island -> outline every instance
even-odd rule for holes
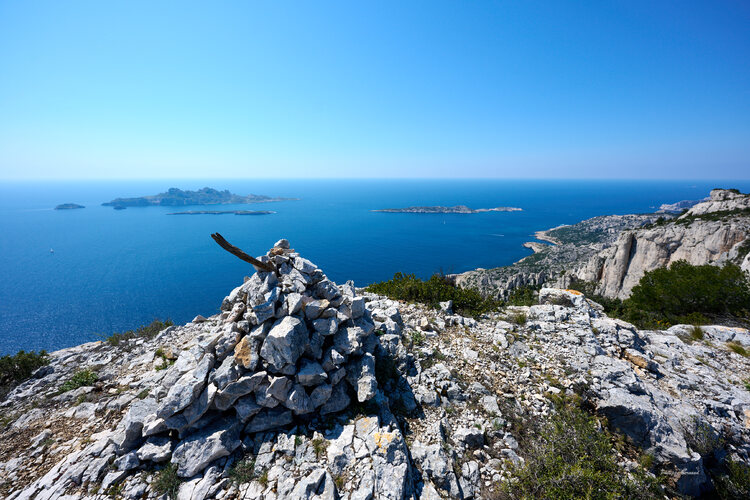
[[[471,214],[485,212],[509,212],[522,211],[522,208],[512,207],[503,207],[487,208],[471,209],[463,204],[449,207],[441,206],[417,206],[401,208],[392,208],[372,210],[374,212],[397,213],[409,213],[432,214]]]
[[[210,205],[229,204],[244,204],[296,200],[296,198],[286,198],[252,194],[245,196],[234,194],[228,190],[220,191],[209,187],[205,187],[197,191],[183,190],[176,188],[171,188],[166,192],[155,195],[131,198],[117,198],[101,205],[106,206],[111,206],[117,209],[129,207],[168,206]]]
[[[58,210],[66,210],[81,209],[85,208],[85,206],[73,203],[66,203],[62,204],[59,204],[53,209]]]
[[[227,214],[242,215],[267,215],[277,213],[273,211],[261,211],[239,210],[229,211],[188,211],[168,213],[167,215],[223,215]]]

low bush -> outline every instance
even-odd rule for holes
[[[169,463],[161,470],[157,474],[152,484],[154,491],[161,495],[166,495],[172,499],[177,498],[177,494],[181,483],[181,481],[177,473],[178,468],[177,464]]]
[[[234,463],[229,470],[228,474],[231,481],[239,485],[248,483],[255,478],[255,460],[250,457],[240,459]]]
[[[725,464],[726,472],[713,479],[719,498],[729,500],[737,500],[750,498],[750,465],[741,462],[729,461]]]
[[[175,324],[169,319],[163,321],[156,319],[149,324],[141,326],[134,330],[129,330],[125,332],[111,334],[106,340],[111,346],[119,346],[120,343],[128,341],[132,339],[141,338],[150,339],[154,337],[164,329]]]
[[[542,287],[538,285],[526,285],[515,289],[510,293],[507,302],[508,305],[521,306],[531,306],[538,303],[538,290]]]
[[[609,316],[623,319],[632,323],[641,328],[667,328],[674,324],[690,324],[698,326],[710,322],[709,316],[731,315],[738,317],[746,317],[750,308],[750,281],[747,275],[736,265],[728,263],[721,267],[709,265],[694,266],[684,261],[676,261],[668,267],[647,271],[626,300],[610,299],[595,294],[595,283],[581,282],[574,282],[571,286],[581,291],[593,300],[601,304]]]
[[[60,393],[62,393],[77,389],[81,387],[90,386],[94,385],[98,379],[98,376],[92,371],[87,369],[75,372],[73,376],[63,384],[60,389]]]
[[[732,341],[727,343],[727,347],[734,352],[744,357],[746,357],[750,356],[750,354],[746,348],[741,344],[737,342]]]
[[[646,272],[638,284],[633,289],[631,295],[626,301],[628,307],[656,313],[666,317],[682,316],[697,312],[704,314],[740,314],[746,310],[750,310],[750,286],[746,275],[738,266],[728,263],[721,267],[709,265],[694,266],[684,261],[673,262],[668,268],[661,268]]]
[[[427,280],[422,280],[411,274],[396,273],[392,280],[372,284],[366,288],[368,292],[384,295],[392,299],[425,304],[437,309],[440,302],[453,301],[453,309],[460,314],[475,317],[491,311],[497,310],[503,303],[495,299],[485,298],[477,291],[473,289],[462,289],[451,284],[444,276],[436,274]]]
[[[16,385],[31,377],[34,371],[42,366],[49,364],[49,357],[46,351],[43,350],[38,353],[34,351],[26,352],[22,350],[13,356],[7,355],[0,357],[0,396],[4,395]]]
[[[530,499],[548,498],[561,499],[577,499],[654,498],[658,496],[661,488],[640,467],[628,473],[617,463],[617,452],[613,444],[613,437],[602,427],[600,422],[581,408],[577,399],[568,397],[555,400],[556,409],[545,424],[533,435],[524,452],[526,460],[524,466],[512,468],[512,481],[505,484],[503,491],[505,498]]]

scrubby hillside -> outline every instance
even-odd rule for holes
[[[400,302],[331,283],[320,270],[281,243],[261,259],[275,264],[278,273],[257,273],[225,298],[220,314],[163,330],[153,338],[133,336],[114,342],[91,343],[49,354],[50,363],[9,393],[0,405],[3,425],[0,443],[0,494],[8,498],[159,498],[164,494],[183,499],[225,498],[268,499],[466,498],[617,497],[656,498],[662,496],[717,494],[724,498],[741,498],[746,492],[750,460],[750,334],[741,328],[676,326],[666,331],[642,331],[623,321],[607,318],[601,307],[574,290],[542,289],[537,306],[511,307],[470,318],[454,314],[450,302],[439,308]]]

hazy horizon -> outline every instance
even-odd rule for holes
[[[749,179],[750,175],[750,5],[726,0],[718,2],[649,2],[561,4],[435,1],[431,2],[362,4],[336,1],[268,3],[129,2],[119,4],[90,1],[0,2],[0,180],[20,179],[375,178]]]

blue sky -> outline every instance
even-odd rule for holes
[[[750,5],[743,1],[602,1],[580,2],[492,1],[262,2],[0,1],[0,179],[276,177],[393,177],[750,178]]]

